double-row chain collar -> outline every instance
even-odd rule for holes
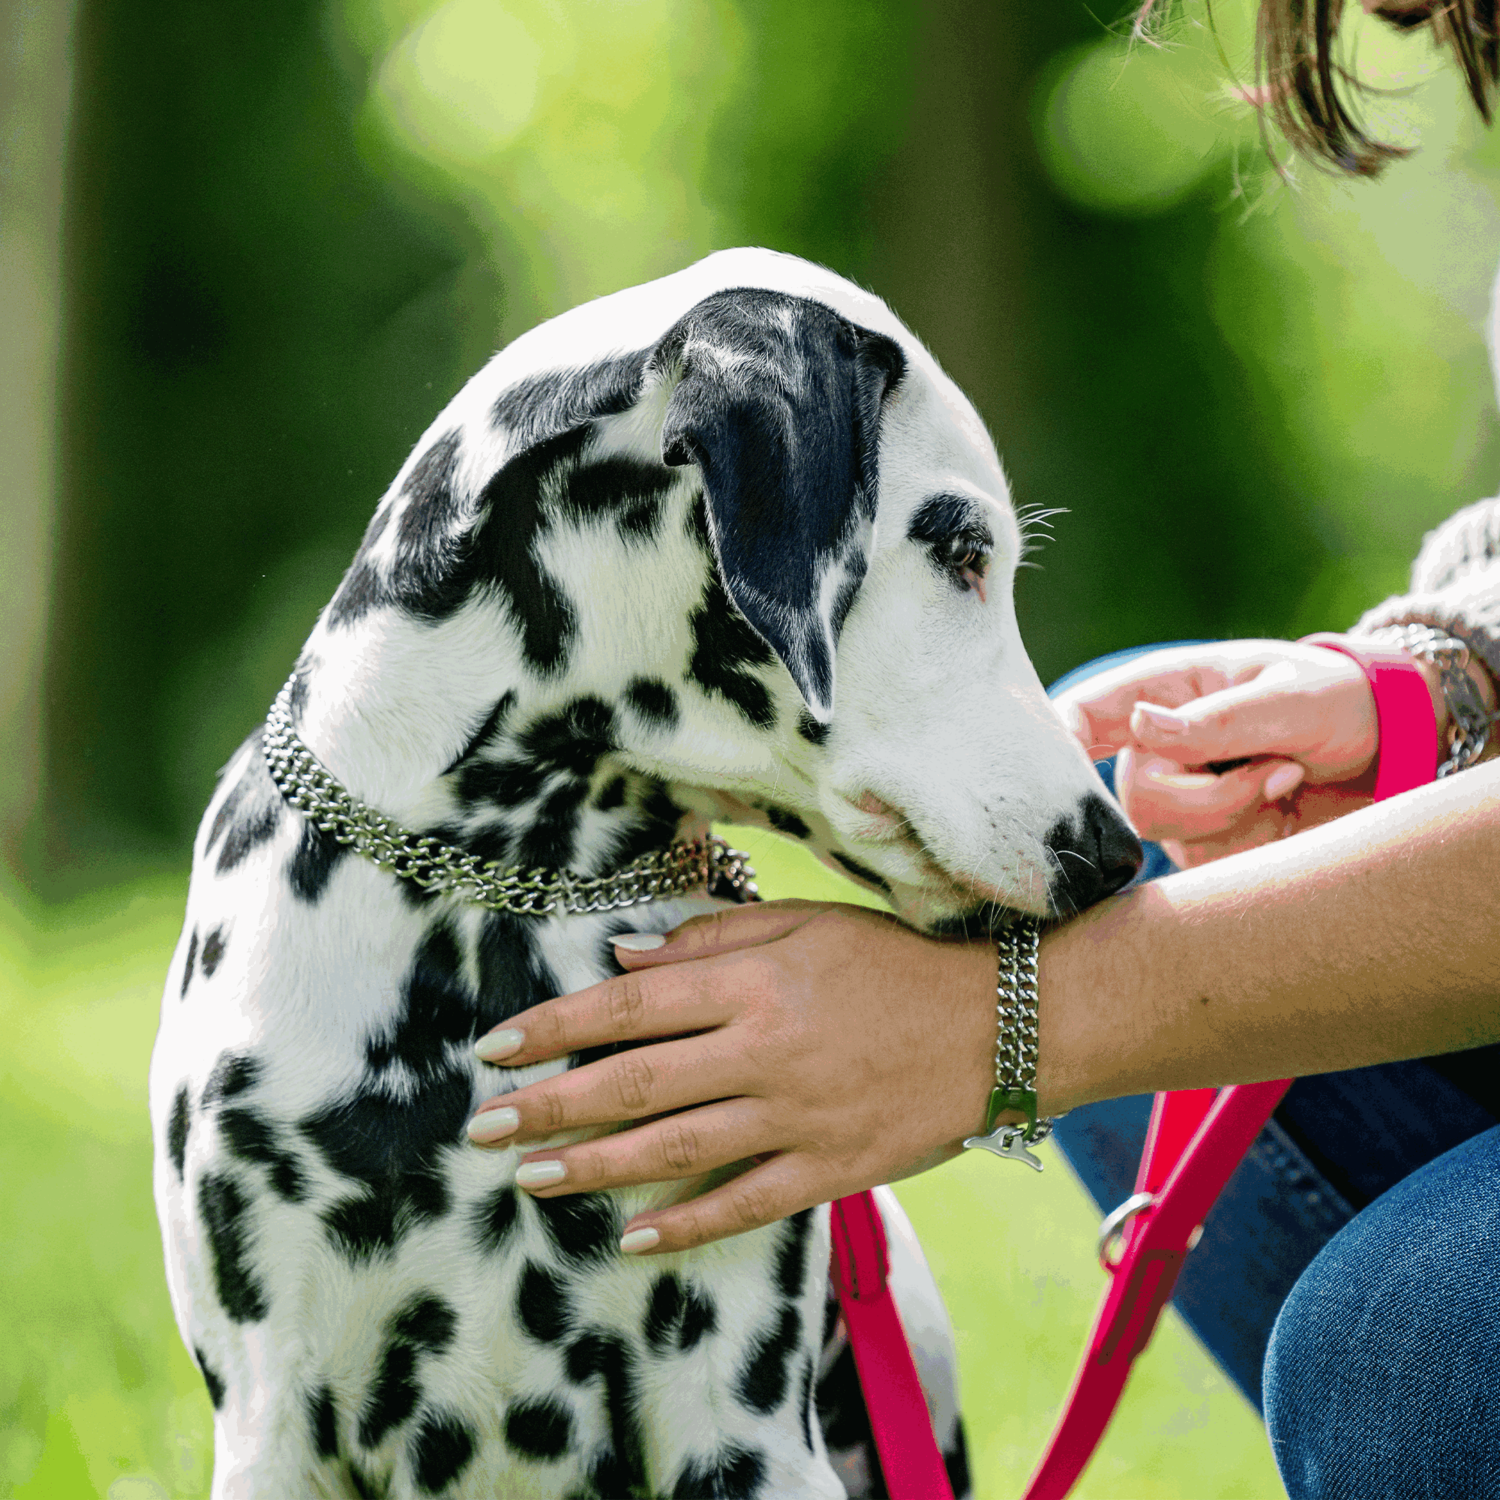
[[[1420,657],[1438,668],[1449,719],[1449,753],[1436,772],[1438,780],[1477,762],[1487,746],[1492,726],[1500,717],[1487,711],[1484,701],[1468,670],[1472,652],[1466,642],[1444,631],[1421,623],[1381,627],[1370,632],[1369,638],[1392,644],[1412,655]]]
[[[1037,1117],[1036,1072],[1038,1049],[1038,997],[1037,974],[1040,923],[1033,917],[1017,916],[997,938],[999,969],[997,984],[998,1029],[995,1062],[995,1086],[988,1105],[985,1134],[964,1140],[964,1147],[985,1149],[1000,1157],[1022,1161],[1040,1172],[1043,1163],[1026,1149],[1049,1136],[1054,1121]],[[1016,1110],[1026,1115],[1026,1123],[995,1127],[999,1114]]]
[[[325,834],[365,856],[381,869],[428,891],[498,911],[538,917],[610,911],[707,888],[743,899],[755,897],[754,870],[745,856],[714,835],[694,842],[680,841],[647,854],[611,874],[594,878],[551,867],[504,867],[439,840],[410,831],[356,799],[318,760],[292,727],[289,681],[277,698],[267,718],[263,746],[266,765],[283,798]]]

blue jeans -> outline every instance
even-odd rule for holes
[[[1500,1497],[1500,1047],[1306,1078],[1295,1082],[1206,1219],[1203,1237],[1186,1261],[1174,1299],[1177,1310],[1227,1374],[1264,1415],[1282,1478],[1293,1500],[1414,1500],[1418,1497]],[[1059,1121],[1053,1137],[1102,1212],[1132,1193],[1152,1099],[1143,1095],[1080,1108]],[[1160,849],[1149,844],[1141,881],[1173,868]],[[1135,652],[1091,662],[1054,685],[1053,692]],[[1112,786],[1112,763],[1103,763],[1100,774]]]

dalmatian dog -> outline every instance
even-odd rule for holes
[[[1129,880],[1139,846],[1048,703],[1020,642],[1010,591],[1022,538],[994,448],[972,407],[885,304],[828,271],[766,250],[737,250],[576,309],[515,340],[466,385],[423,437],[376,511],[355,559],[301,654],[284,701],[297,736],[350,794],[398,824],[498,864],[604,874],[723,818],[754,821],[799,841],[930,934],[981,933],[997,913],[1070,911]],[[229,762],[205,815],[151,1069],[158,1205],[174,1312],[214,1404],[216,1500],[304,1497],[824,1497],[885,1494],[830,1283],[827,1207],[694,1252],[633,1259],[618,1250],[627,1217],[685,1191],[681,1184],[539,1200],[515,1189],[518,1150],[475,1147],[464,1129],[481,1101],[588,1057],[513,1072],[478,1060],[474,1041],[527,1006],[614,975],[612,934],[669,929],[715,903],[697,893],[610,912],[540,916],[493,910],[397,878],[289,806],[268,773],[259,729]],[[948,1324],[911,1233],[886,1195],[896,1291],[958,1495],[968,1492]]]

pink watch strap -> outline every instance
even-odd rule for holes
[[[1316,633],[1298,642],[1340,652],[1360,666],[1370,683],[1374,697],[1377,721],[1377,772],[1373,798],[1378,801],[1432,780],[1439,760],[1436,721],[1428,684],[1408,653],[1396,647],[1331,633]]]

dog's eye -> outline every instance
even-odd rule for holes
[[[980,588],[990,562],[990,551],[984,543],[970,536],[961,535],[948,538],[933,547],[934,556],[939,565],[950,571],[965,588]]]

